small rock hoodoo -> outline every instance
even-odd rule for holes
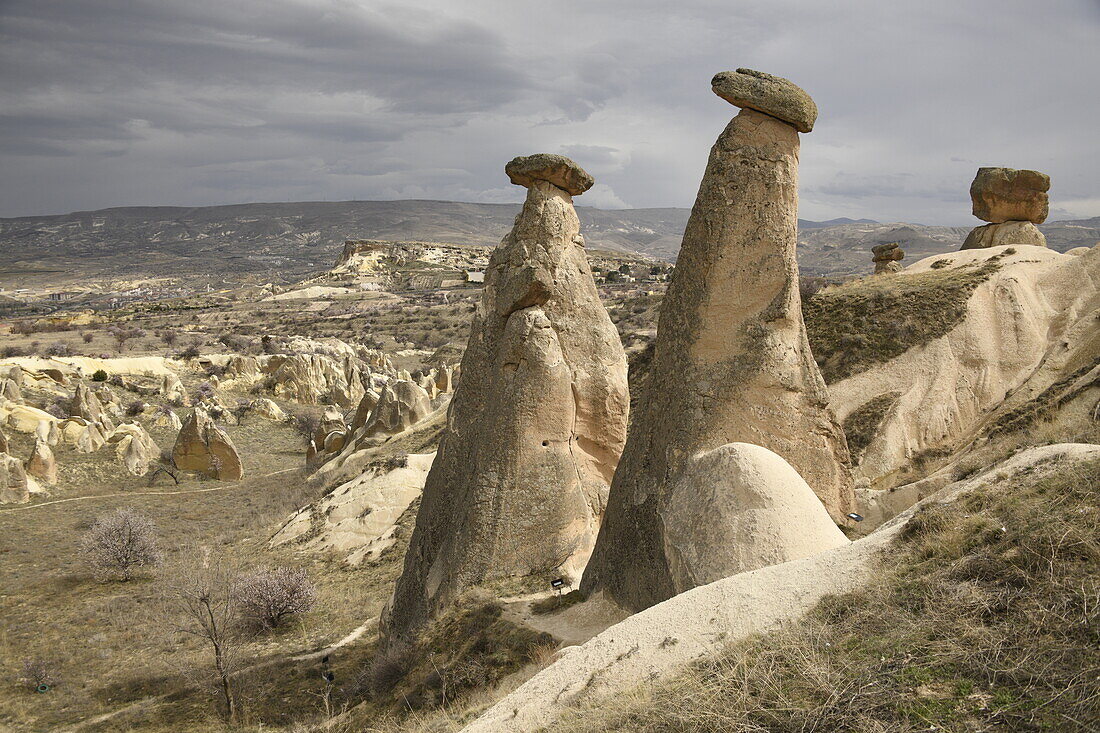
[[[875,265],[874,274],[876,275],[900,272],[903,268],[899,263],[904,257],[904,252],[900,247],[899,243],[894,242],[877,245],[872,247],[873,261]]]
[[[571,197],[588,189],[594,180],[573,161],[560,155],[541,154],[513,159],[505,169],[513,183],[528,187],[527,198],[513,228],[491,256],[482,301],[476,311],[438,454],[427,478],[403,573],[381,621],[387,640],[401,642],[465,588],[478,583],[545,572],[577,577],[591,553],[613,474],[625,440],[629,404],[626,359],[617,331],[598,297]]]
[[[1050,187],[1050,177],[1038,171],[995,167],[984,167],[979,169],[970,189],[973,216],[991,223],[972,229],[961,249],[973,249],[1015,244],[1046,246],[1046,239],[1036,225],[1044,222],[1048,214],[1048,191]]]
[[[719,561],[695,562],[709,553],[682,551],[700,536],[714,535],[698,526],[715,504],[690,475],[702,464],[725,463],[722,450],[706,460],[700,457],[735,442],[766,448],[793,466],[832,515],[842,518],[853,501],[845,438],[828,409],[826,386],[809,348],[801,312],[796,259],[798,132],[812,130],[817,107],[806,93],[788,80],[751,70],[719,73],[712,82],[714,93],[742,108],[715,143],[685,232],[675,272],[661,309],[650,378],[612,485],[605,520],[581,586],[586,593],[606,591],[618,604],[637,611],[703,582],[745,569],[737,548],[712,548]],[[772,549],[753,549],[778,563],[808,549],[791,547],[763,532],[744,542],[773,543]],[[727,522],[738,507],[722,501],[723,511],[713,515],[713,522]],[[813,521],[833,524],[826,512],[821,510]],[[835,541],[831,526],[821,530]],[[694,511],[699,513],[694,521],[683,520]]]

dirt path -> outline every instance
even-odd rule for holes
[[[119,497],[152,496],[160,496],[198,494],[228,490],[247,486],[249,482],[244,481],[202,489],[167,491],[156,491],[136,492],[132,491],[64,498],[0,510],[0,515],[21,511],[25,511],[62,503]],[[293,472],[299,470],[295,468],[261,475],[257,479]]]

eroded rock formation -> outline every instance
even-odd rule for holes
[[[183,425],[177,437],[172,454],[174,464],[181,470],[198,472],[219,480],[239,480],[243,475],[243,467],[236,449],[228,435],[216,426],[208,414],[200,407],[196,407]]]
[[[973,215],[978,218],[992,223],[972,229],[961,249],[985,248],[1013,244],[1046,246],[1045,237],[1036,225],[1044,222],[1048,214],[1048,191],[1050,187],[1050,177],[1037,171],[994,167],[984,167],[979,170],[970,188]]]
[[[688,474],[701,454],[735,442],[763,446],[787,460],[807,482],[834,517],[842,517],[851,507],[852,492],[845,439],[827,406],[827,389],[809,348],[801,312],[796,259],[798,128],[811,129],[816,108],[802,89],[776,76],[740,72],[719,74],[714,81],[714,92],[745,107],[729,124],[713,148],[686,230],[676,269],[661,309],[652,367],[643,399],[611,488],[607,513],[581,588],[588,593],[604,590],[619,604],[636,611],[668,598],[685,589],[669,544],[668,521],[686,511],[705,511],[706,497],[678,488],[693,485]]]
[[[382,621],[389,641],[402,640],[469,585],[545,572],[576,577],[590,554],[612,476],[625,439],[628,405],[626,360],[617,332],[599,299],[583,247],[579,221],[566,185],[577,194],[591,185],[591,178],[566,157],[541,155],[515,159],[506,168],[511,179],[528,187],[527,199],[511,231],[491,256],[482,300],[475,317],[438,455],[429,474],[403,572]]]
[[[900,247],[899,243],[890,243],[882,244],[872,247],[873,261],[875,265],[874,274],[876,275],[900,272],[903,268],[898,262],[904,258],[904,252]]]

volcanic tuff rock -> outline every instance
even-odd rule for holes
[[[33,451],[26,464],[26,472],[48,485],[56,484],[58,477],[58,469],[55,457],[48,444],[40,439],[36,439]]]
[[[243,474],[243,467],[239,456],[229,436],[215,425],[207,413],[200,407],[196,407],[185,423],[177,436],[172,455],[174,464],[181,470],[200,472],[218,480],[239,480]]]
[[[995,167],[984,167],[979,169],[970,188],[974,216],[985,221],[997,224],[1013,221],[1025,221],[1041,224],[1046,220],[1048,213],[1048,193],[1050,186],[1050,177],[1038,171]]]
[[[1009,221],[1001,224],[989,224],[974,228],[968,235],[961,248],[963,250],[995,247],[1013,244],[1029,245],[1047,247],[1046,238],[1033,222],[1025,221]]]
[[[0,452],[0,503],[23,503],[28,501],[32,486],[21,461],[13,456]]]
[[[548,182],[574,196],[584,193],[594,184],[594,179],[572,160],[564,156],[553,154],[541,153],[528,156],[520,156],[515,158],[506,165],[505,170],[511,183],[529,188],[537,181]]]
[[[902,267],[898,262],[904,258],[904,251],[901,250],[899,244],[895,242],[878,245],[872,247],[873,259],[875,266],[874,274],[880,274],[895,273],[901,271]]]
[[[816,104],[806,92],[785,78],[745,68],[740,68],[733,72],[722,72],[714,76],[711,83],[713,92],[735,106],[756,110],[793,125],[799,132],[807,133],[812,130],[818,112]]]
[[[745,109],[732,120],[714,145],[685,234],[676,269],[662,305],[647,390],[614,478],[605,519],[581,588],[587,593],[605,589],[617,603],[637,611],[682,591],[664,533],[668,517],[685,509],[671,504],[694,500],[672,489],[685,483],[695,455],[736,441],[772,449],[794,466],[835,518],[850,510],[852,492],[845,439],[828,408],[825,384],[810,351],[801,312],[796,259],[798,133],[790,124],[752,109]]]
[[[626,359],[617,332],[600,301],[583,247],[579,221],[568,192],[545,180],[534,179],[513,229],[491,256],[482,299],[475,316],[438,454],[428,477],[404,569],[382,621],[388,641],[404,642],[443,605],[471,585],[547,571],[576,577],[590,553],[610,483],[625,437],[628,407]]]
[[[663,518],[665,551],[670,563],[670,577],[677,593],[740,573],[808,556],[849,543],[808,485],[782,457],[758,445],[731,443],[689,457],[677,480],[669,486],[670,500]]]

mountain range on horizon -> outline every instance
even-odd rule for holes
[[[521,204],[485,204],[423,200],[255,203],[199,207],[120,207],[58,215],[0,218],[0,286],[17,287],[20,281],[48,275],[52,280],[68,271],[98,277],[175,276],[232,272],[290,281],[331,266],[347,239],[444,242],[460,245],[495,246],[511,226]],[[971,228],[883,222],[842,217],[824,221],[799,220],[799,263],[804,274],[839,276],[871,271],[870,247],[887,242],[900,242],[908,261],[958,248]],[[588,248],[674,261],[690,211],[686,208],[606,209],[577,206]],[[1047,223],[1041,226],[1051,247],[1058,250],[1100,242],[1100,217]]]

